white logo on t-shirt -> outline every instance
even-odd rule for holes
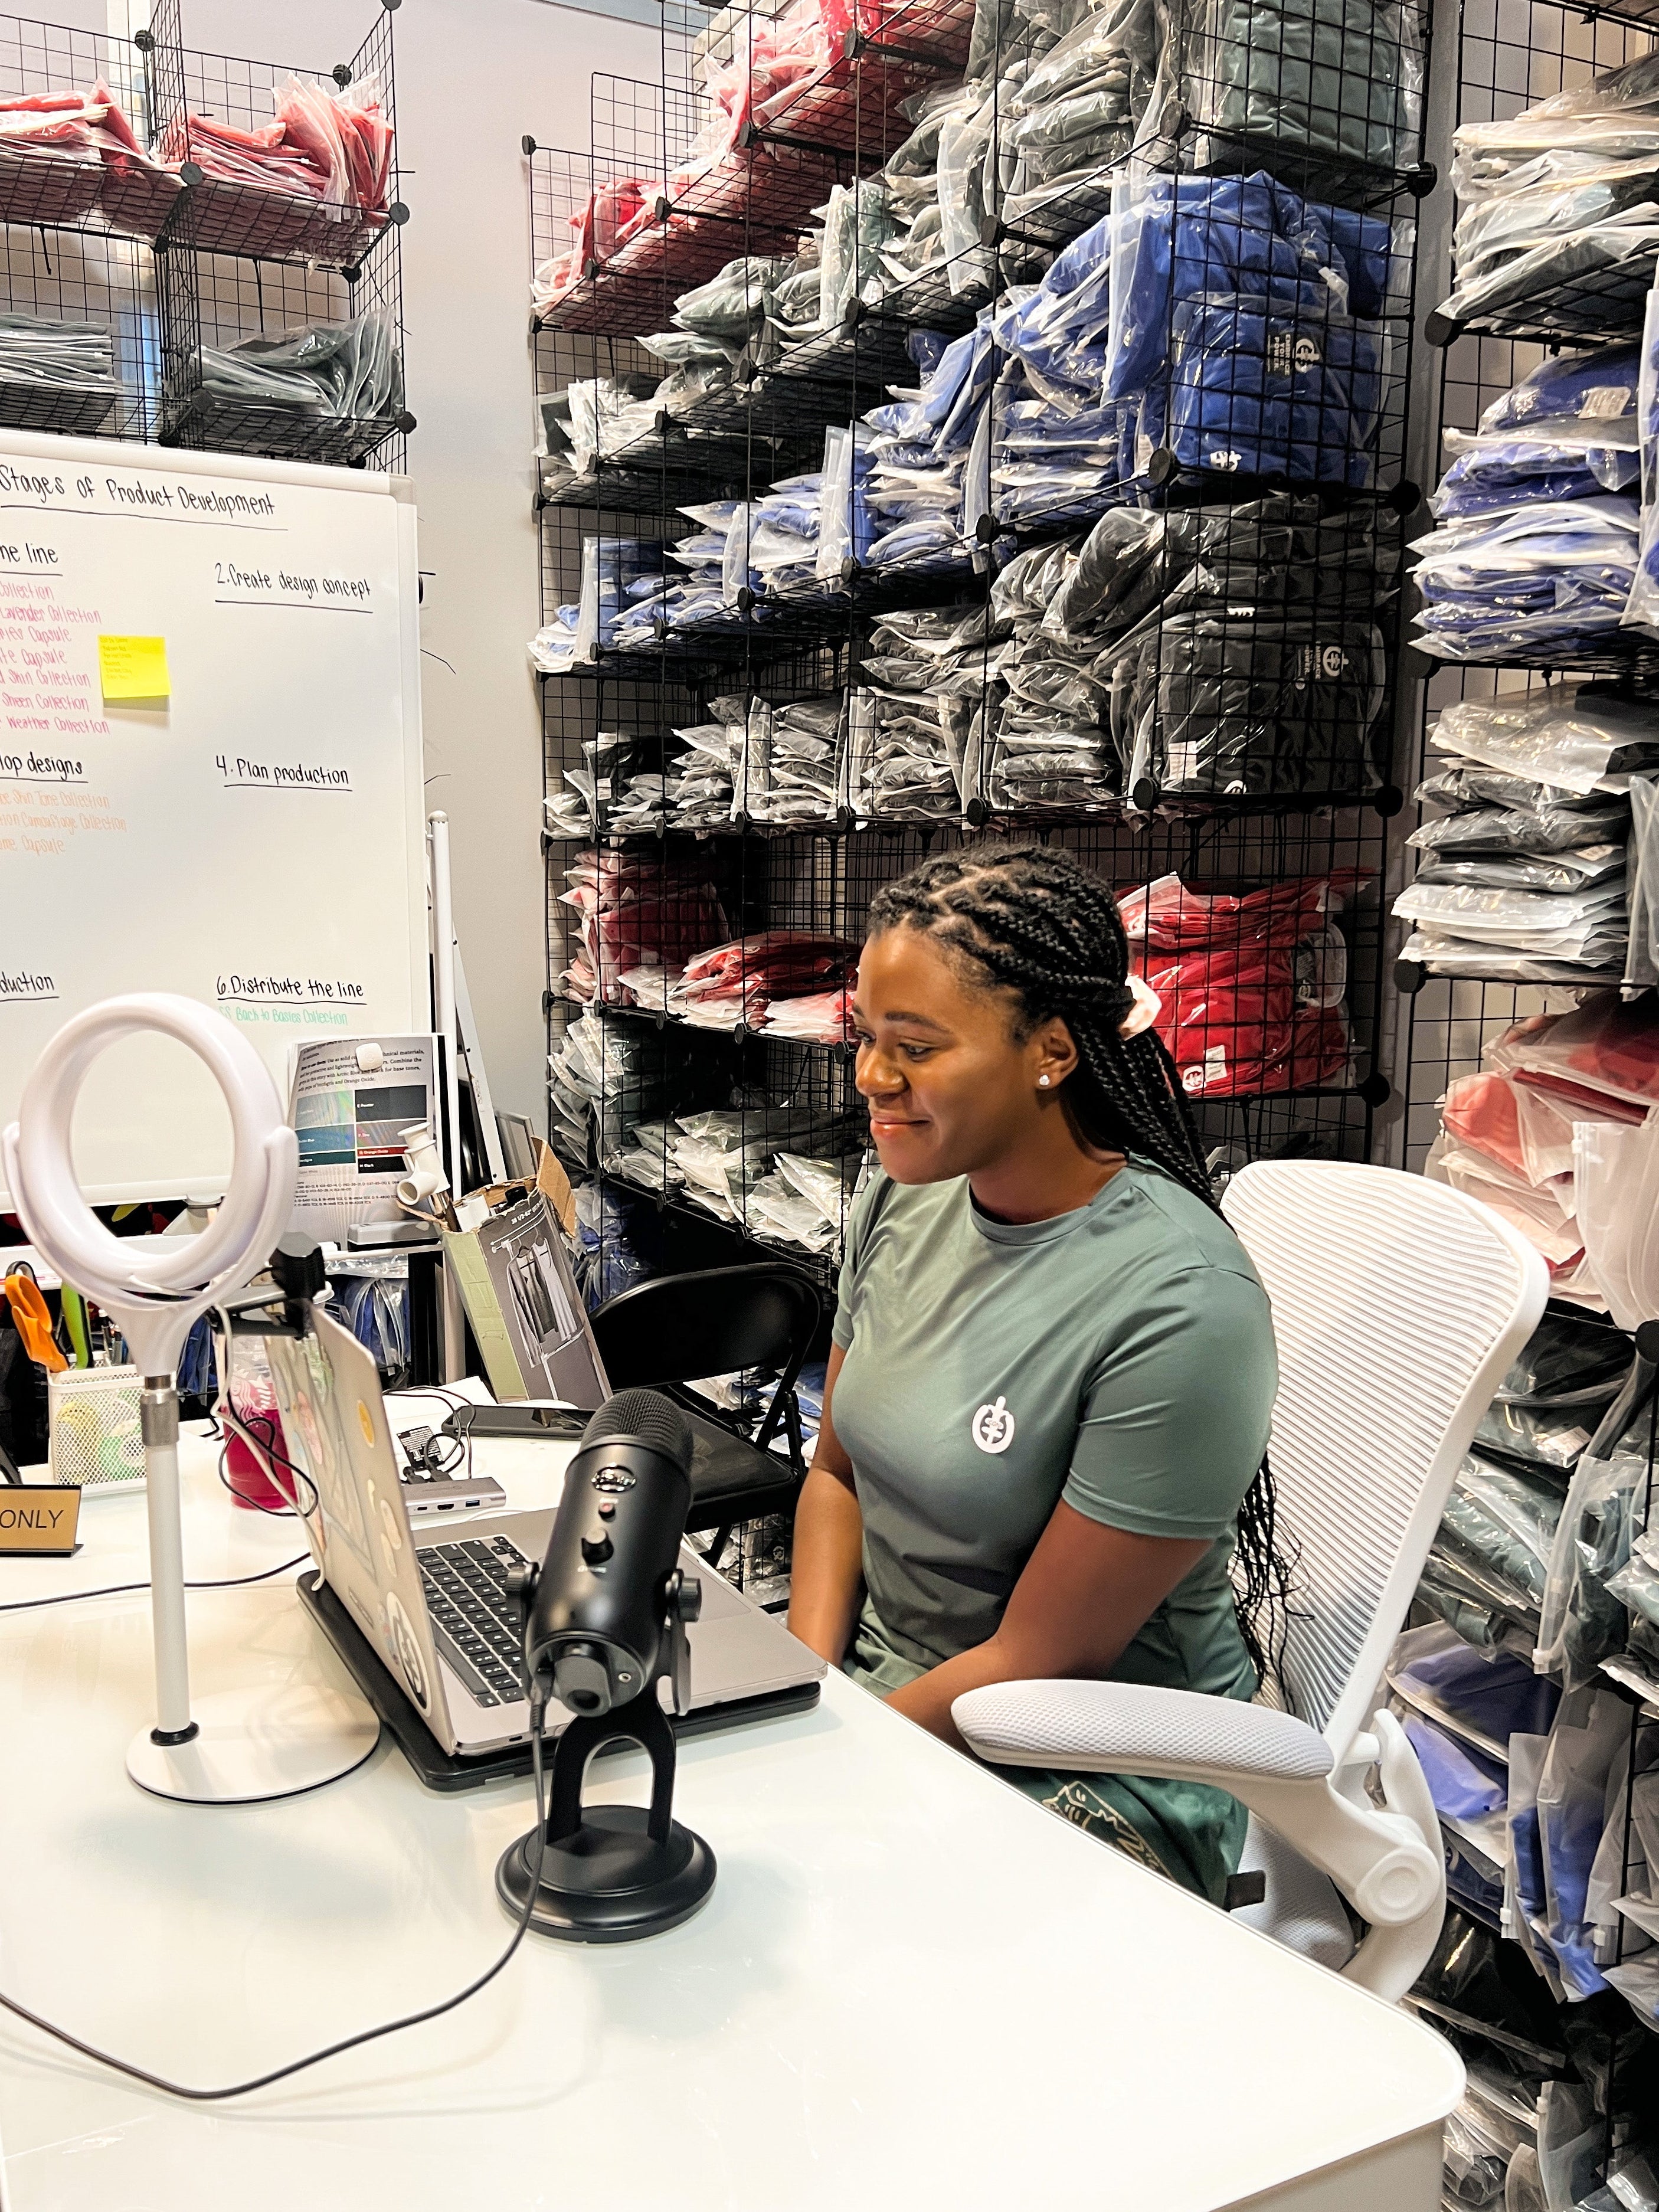
[[[1015,1417],[1007,1407],[1006,1398],[1000,1396],[994,1402],[983,1405],[978,1408],[972,1420],[970,1433],[977,1447],[987,1453],[1000,1454],[1007,1449],[1015,1433]]]

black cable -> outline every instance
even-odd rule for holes
[[[114,1595],[137,1593],[150,1589],[149,1581],[125,1585],[111,1586],[63,1593],[33,1600],[0,1603],[0,1613],[38,1608]],[[240,1587],[260,1582],[305,1564],[311,1555],[307,1553],[246,1577],[185,1583],[185,1590],[204,1590]]]
[[[500,1974],[514,1956],[530,1927],[537,1903],[546,1844],[543,1741],[544,1699],[532,1703],[530,1729],[536,1806],[535,1845],[525,1907],[507,1947],[491,1966],[459,1992],[441,2002],[342,2039],[309,2055],[245,2081],[219,2088],[204,2089],[181,2085],[109,2054],[46,2021],[0,1990],[0,2006],[87,2058],[169,2095],[194,2102],[221,2101],[255,2092],[368,2042],[428,2021],[459,2007]]]

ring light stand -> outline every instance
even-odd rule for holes
[[[317,1683],[191,1699],[189,1686],[178,1450],[177,1363],[197,1317],[246,1285],[266,1264],[292,1209],[297,1148],[268,1072],[252,1047],[221,1016],[196,1000],[169,994],[141,994],[109,1000],[70,1020],[42,1053],[24,1088],[18,1118],[0,1137],[5,1180],[29,1238],[59,1276],[118,1319],[142,1376],[157,1721],[131,1743],[126,1766],[135,1782],[157,1795],[200,1803],[249,1802],[288,1796],[339,1777],[363,1762],[379,1738],[379,1723],[364,1701]],[[195,1053],[218,1081],[233,1121],[234,1163],[224,1200],[206,1230],[137,1250],[100,1223],[81,1194],[70,1156],[73,1114],[79,1089],[97,1055],[127,1036],[150,1033],[167,1035]]]

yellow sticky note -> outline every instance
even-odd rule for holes
[[[170,700],[170,683],[165,637],[100,635],[98,641],[102,696],[105,702]]]

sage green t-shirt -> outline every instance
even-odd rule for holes
[[[1059,1500],[1094,1521],[1135,1533],[1209,1541],[1211,1547],[1135,1635],[1112,1670],[1112,1678],[1248,1698],[1256,1683],[1235,1618],[1228,1569],[1237,1510],[1265,1453],[1278,1375],[1267,1298],[1242,1247],[1221,1218],[1152,1166],[1133,1158],[1085,1208],[1036,1224],[1000,1223],[975,1207],[965,1181],[902,1187],[878,1175],[852,1212],[833,1336],[847,1352],[833,1397],[836,1431],[851,1458],[864,1525],[866,1602],[848,1669],[886,1690],[988,1639]],[[1243,1844],[1243,1813],[1223,1793],[1164,1781],[1087,1777],[1091,1792],[1114,1803],[1175,1877],[1215,1895]]]

